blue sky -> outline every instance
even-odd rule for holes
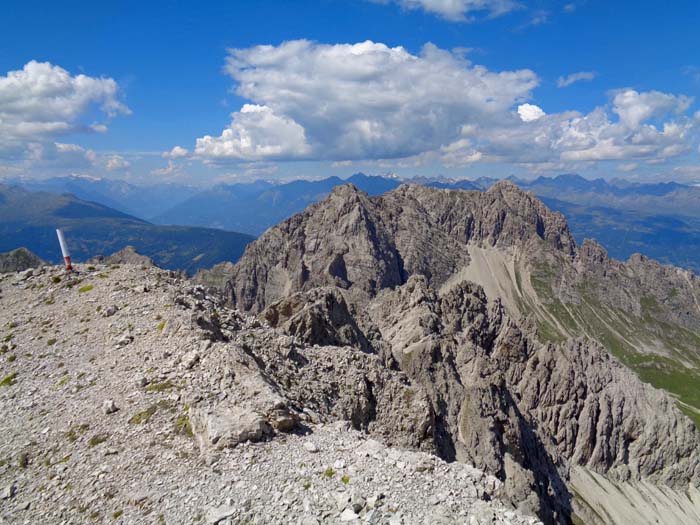
[[[697,1],[679,0],[670,5],[654,2],[467,0],[323,0],[319,1],[231,1],[204,7],[197,2],[56,2],[10,1],[0,22],[0,176],[98,175],[140,181],[167,180],[204,183],[259,177],[272,178],[393,172],[403,176],[441,174],[462,177],[553,174],[574,171],[586,176],[700,180],[698,143],[700,79],[700,5]]]

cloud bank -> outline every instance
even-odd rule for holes
[[[218,136],[205,136],[196,141],[195,154],[202,159],[213,161],[296,160],[339,160],[403,158],[438,149],[456,137],[465,125],[494,125],[504,119],[512,106],[527,99],[538,83],[538,77],[530,70],[495,72],[471,63],[460,54],[442,50],[428,43],[417,56],[400,47],[391,48],[383,44],[368,41],[356,44],[328,45],[299,40],[284,43],[279,46],[258,46],[251,48],[230,50],[225,70],[237,84],[236,93],[251,102],[232,114],[232,123]]]
[[[299,39],[276,46],[262,46],[230,50],[224,71],[235,81],[235,93],[250,102],[231,115],[231,124],[218,135],[197,138],[193,157],[215,164],[266,161],[310,160],[340,162],[344,161],[402,159],[403,164],[437,162],[453,167],[478,162],[504,162],[556,169],[566,164],[612,160],[665,160],[688,152],[696,142],[700,118],[687,114],[695,100],[688,96],[658,92],[623,89],[610,92],[608,103],[584,114],[574,110],[551,113],[529,101],[540,80],[532,70],[492,71],[468,61],[462,54],[427,45],[417,54],[369,41],[356,44],[325,45]],[[564,81],[575,81],[572,75]]]

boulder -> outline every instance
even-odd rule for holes
[[[231,448],[245,441],[258,442],[272,435],[273,431],[267,420],[260,414],[242,407],[223,404],[211,409],[192,409],[190,419],[194,435],[195,435],[201,451],[205,452],[212,448],[218,449]]]

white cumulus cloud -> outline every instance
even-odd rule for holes
[[[180,146],[174,146],[170,151],[164,152],[162,156],[166,158],[170,158],[175,159],[187,157],[190,154],[189,150]]]
[[[312,150],[306,139],[304,128],[290,117],[276,114],[272,108],[264,105],[245,104],[240,111],[232,114],[232,123],[219,137],[205,136],[196,140],[195,154],[205,158],[253,160],[305,158]]]
[[[530,122],[535,121],[547,115],[539,106],[527,103],[521,105],[517,107],[517,112],[523,122]]]
[[[693,100],[688,97],[657,92],[639,92],[627,89],[611,93],[611,111],[601,106],[584,115],[576,111],[570,111],[546,115],[530,108],[526,111],[522,111],[524,104],[518,108],[518,121],[513,120],[501,126],[471,128],[464,136],[471,139],[467,151],[477,149],[484,153],[484,158],[493,161],[534,164],[606,161],[657,160],[672,158],[691,151],[692,145],[698,141],[698,124],[686,113]]]
[[[642,123],[653,117],[663,116],[671,112],[680,115],[688,110],[694,99],[683,95],[678,96],[654,91],[640,93],[631,89],[617,91],[614,95],[613,102],[613,112],[619,116],[621,122],[631,129],[637,128]]]
[[[130,162],[123,158],[122,156],[114,154],[108,157],[105,164],[106,169],[110,171],[119,171],[128,169],[130,166]]]
[[[538,83],[538,77],[530,70],[494,72],[467,61],[461,53],[442,50],[428,43],[416,56],[402,47],[392,47],[368,41],[356,44],[325,45],[299,39],[278,45],[229,50],[225,71],[236,81],[235,93],[251,102],[232,114],[232,123],[218,136],[206,136],[196,140],[195,156],[212,162],[303,159],[318,160],[349,160],[403,158],[438,150],[456,140],[465,126],[491,126],[507,118],[514,104],[526,101]]]
[[[153,175],[166,178],[179,175],[181,174],[181,166],[171,160],[169,160],[166,167],[151,170],[151,174]]]
[[[119,114],[129,114],[130,110],[119,99],[119,87],[112,78],[96,78],[81,74],[73,76],[65,69],[47,62],[30,61],[20,70],[11,71],[0,77],[0,156],[17,155],[27,151],[28,143],[40,143],[61,135],[81,131],[105,131],[104,123],[88,123],[83,120],[95,107],[109,117]]]
[[[449,167],[491,162],[519,164],[537,172],[552,169],[578,170],[583,164],[604,161],[632,163],[662,162],[697,149],[700,112],[693,112],[693,97],[656,91],[642,92],[628,88],[610,91],[608,101],[587,113],[571,110],[550,114],[531,102],[533,89],[538,85],[538,76],[530,70],[492,71],[469,61],[462,52],[442,50],[429,43],[416,55],[402,48],[371,42],[329,45],[300,40],[274,45],[229,50],[224,71],[235,81],[234,91],[248,102],[231,115],[231,122],[221,133],[197,138],[192,157],[214,164],[300,160],[342,162],[368,161],[395,166],[442,164]]]

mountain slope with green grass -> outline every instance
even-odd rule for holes
[[[243,234],[207,228],[180,226],[158,226],[96,203],[81,200],[69,194],[60,194],[45,192],[32,192],[16,187],[0,185],[0,251],[9,251],[23,245],[40,257],[50,262],[60,262],[61,255],[55,232],[56,227],[64,230],[73,259],[81,261],[100,254],[107,255],[130,245],[139,252],[152,258],[156,264],[164,268],[192,272],[223,261],[236,261],[253,237]]]

